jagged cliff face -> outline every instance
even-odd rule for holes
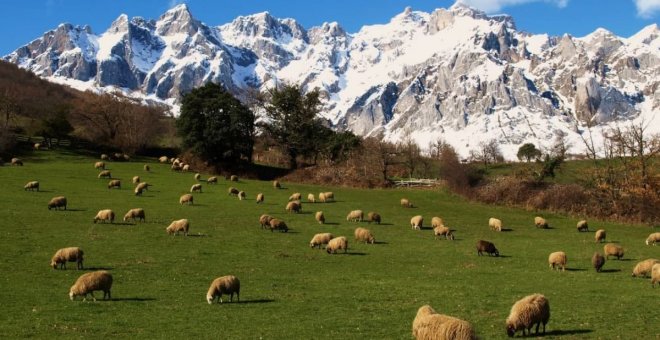
[[[461,5],[428,13],[407,9],[384,25],[365,26],[356,34],[348,34],[336,22],[306,29],[292,19],[276,19],[266,13],[236,18],[233,22],[217,27],[208,26],[194,19],[184,4],[167,12],[156,21],[120,16],[105,33],[96,36],[89,28],[64,24],[3,58],[49,79],[81,88],[124,90],[131,95],[164,102],[176,108],[181,95],[208,81],[221,83],[237,95],[247,88],[264,90],[283,82],[301,83],[307,88],[320,87],[326,94],[322,115],[338,129],[347,129],[361,135],[372,135],[394,141],[410,136],[423,148],[436,139],[444,138],[465,155],[481,141],[498,139],[508,158],[512,158],[520,144],[528,142],[547,147],[561,136],[579,150],[581,127],[587,123],[605,126],[614,122],[643,120],[660,133],[660,122],[653,120],[660,109],[660,30],[653,24],[627,40],[602,29],[582,38],[530,35],[517,30],[511,17],[487,15]]]

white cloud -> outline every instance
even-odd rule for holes
[[[656,13],[660,11],[660,0],[634,0],[637,8],[637,12],[639,16],[645,18],[649,18],[653,17]]]
[[[507,7],[533,2],[541,1],[553,4],[560,8],[565,8],[568,4],[569,0],[457,0],[456,3],[462,3],[481,10],[488,13],[492,13],[500,11],[502,8]],[[653,2],[658,3],[659,0],[635,0],[641,2]]]

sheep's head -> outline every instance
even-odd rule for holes
[[[315,246],[316,245],[312,242],[310,242],[310,248],[314,248]]]
[[[57,265],[58,263],[54,260],[52,260],[50,265],[52,265],[50,266],[54,269],[57,269]]]
[[[208,304],[212,304],[213,302],[214,297],[211,295],[207,294],[206,299]]]
[[[498,257],[500,254],[498,250],[496,249],[494,249],[494,255]]]
[[[512,324],[508,323],[507,322],[506,328],[506,332],[509,337],[513,337],[515,334],[516,330],[514,326]]]
[[[75,290],[73,286],[70,290],[69,295],[70,300],[73,301],[74,301],[75,297],[78,295]]]
[[[369,243],[374,244],[375,242],[375,238],[372,236],[370,236],[368,240]]]

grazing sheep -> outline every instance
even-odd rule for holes
[[[334,193],[332,192],[325,192],[324,194],[325,202],[333,201],[335,200]]]
[[[656,263],[660,263],[660,261],[656,259],[650,258],[652,259],[648,259],[638,262],[634,268],[632,273],[632,277],[647,277],[651,272],[652,268]]]
[[[64,207],[64,210],[68,209],[67,208],[67,199],[63,196],[56,196],[58,197],[54,197],[49,201],[48,206],[48,210],[51,210],[51,208],[55,208],[55,209],[59,210],[60,207]]]
[[[356,241],[374,244],[375,243],[375,239],[370,230],[369,230],[365,228],[359,227],[355,229],[354,233],[356,240]]]
[[[603,242],[606,238],[606,232],[604,229],[600,229],[596,231],[595,236],[595,242],[599,242],[599,243]]]
[[[185,172],[191,171],[190,166],[189,164],[184,164],[181,168],[182,171]]]
[[[420,215],[418,215],[411,218],[410,222],[412,229],[421,230],[421,229],[423,226],[423,217]]]
[[[308,202],[313,203],[315,203],[315,198],[314,194],[310,193],[309,193],[307,197]]]
[[[291,201],[293,202],[288,202],[288,204],[286,206],[286,211],[290,213],[293,212],[293,213],[297,213],[301,212],[302,208],[302,207],[299,201]]]
[[[33,191],[36,189],[36,191],[39,191],[39,187],[40,185],[38,181],[31,181],[24,185],[24,190],[28,190]]]
[[[130,156],[127,154],[122,154],[122,157],[124,161],[128,161],[130,160]]]
[[[169,160],[167,156],[163,156],[159,157],[158,161],[161,163],[168,163],[168,159]]]
[[[513,337],[517,331],[522,330],[524,337],[526,329],[531,336],[531,330],[534,325],[536,325],[536,334],[538,334],[540,324],[543,324],[543,334],[545,334],[545,329],[550,317],[550,308],[548,300],[542,294],[532,294],[518,301],[513,305],[510,313],[506,321],[506,332],[509,337]]]
[[[543,217],[537,216],[534,219],[535,226],[538,228],[547,229],[549,228],[549,226],[547,222]]]
[[[123,216],[123,221],[126,222],[131,218],[134,222],[137,218],[138,219],[144,222],[145,220],[145,214],[144,209],[140,208],[133,208],[135,209],[131,209]]]
[[[653,265],[652,270],[651,279],[652,287],[655,287],[655,284],[659,282],[660,282],[660,263],[657,263]]]
[[[565,252],[561,251],[557,251],[559,252],[554,252],[549,255],[548,261],[550,268],[554,270],[556,266],[557,269],[561,268],[562,271],[565,271],[566,264],[567,262],[567,258]]]
[[[194,204],[194,199],[192,195],[190,194],[185,194],[181,196],[179,200],[179,203],[183,205],[185,203],[190,204],[188,205]]]
[[[264,199],[264,195],[263,193],[259,193],[256,198],[256,203],[259,204],[259,203],[263,203]]]
[[[241,200],[245,200],[246,198],[246,193],[243,191],[239,191],[238,195],[238,199]]]
[[[200,184],[194,184],[193,186],[192,184],[190,191],[191,193],[196,192],[202,193],[202,185]]]
[[[171,165],[171,170],[174,171],[178,172],[182,170],[181,166],[178,164],[175,163]]]
[[[96,215],[93,220],[93,223],[96,223],[98,221],[103,221],[105,224],[105,221],[110,221],[110,223],[114,223],[115,216],[114,212],[110,209],[104,209],[99,211]]]
[[[230,195],[237,196],[239,194],[239,190],[233,187],[229,187],[228,190],[228,194]]]
[[[138,176],[134,176],[132,179],[132,183],[135,184],[136,184],[140,183],[140,177]]]
[[[279,230],[282,232],[288,232],[288,227],[285,222],[276,218],[272,218],[269,222],[269,224],[271,232],[275,230]]]
[[[321,245],[326,245],[328,244],[330,240],[334,238],[333,234],[329,233],[319,233],[314,235],[314,236],[310,242],[310,248],[314,248],[318,246],[319,249],[321,249]]]
[[[57,270],[58,266],[62,269],[66,269],[66,262],[77,262],[77,269],[83,269],[83,260],[84,252],[78,247],[68,247],[59,249],[53,256],[51,260],[51,267]]]
[[[98,175],[98,179],[105,178],[111,179],[112,177],[111,172],[108,170],[103,170]]]
[[[343,236],[339,236],[339,237],[332,238],[328,243],[326,247],[326,252],[329,254],[333,254],[337,252],[337,250],[343,249],[347,254],[348,243],[347,238]]]
[[[594,267],[597,272],[600,272],[605,262],[605,257],[599,253],[597,252],[595,252],[591,259],[593,267]]]
[[[381,223],[381,217],[378,213],[374,212],[369,212],[367,215],[369,224],[370,223],[373,222],[379,224]]]
[[[200,181],[201,179],[201,175],[200,173],[196,173],[194,176],[194,178],[195,180]]]
[[[413,206],[411,202],[406,198],[402,198],[400,201],[400,205],[405,208],[412,208]]]
[[[233,296],[235,292],[237,296],[237,301],[240,301],[240,282],[238,278],[232,275],[225,276],[219,277],[212,281],[207,293],[206,297],[208,304],[212,304],[214,300],[218,297],[220,303],[223,303],[222,294],[226,294],[230,295],[230,302],[233,302]]]
[[[499,252],[496,248],[494,244],[490,242],[482,240],[479,240],[476,245],[476,248],[479,256],[480,256],[484,255],[481,253],[485,252],[489,254],[489,256],[499,256]]]
[[[578,231],[580,232],[584,232],[588,231],[588,224],[586,220],[582,220],[578,222],[576,226]]]
[[[270,227],[270,221],[274,218],[271,216],[266,214],[262,214],[259,219],[260,224],[262,229],[265,229]]]
[[[206,184],[212,184],[210,183],[217,184],[217,180],[218,181],[216,176],[212,176],[212,177],[207,178],[206,182],[208,183]]]
[[[477,338],[474,330],[472,326],[469,322],[453,317],[442,314],[438,314],[432,307],[426,305],[419,308],[412,325],[412,333],[415,338],[419,340],[476,340]]]
[[[87,294],[91,294],[94,301],[96,301],[93,292],[100,290],[104,292],[103,299],[111,299],[111,289],[113,281],[112,275],[106,271],[96,271],[81,275],[70,289],[69,296],[72,301],[78,296],[83,296],[83,301],[86,301]]]
[[[188,220],[186,219],[179,219],[181,220],[176,220],[172,222],[171,223],[166,229],[166,232],[170,235],[178,235],[179,230],[180,232],[181,230],[186,237],[188,234],[190,225]]]
[[[109,160],[109,156],[106,154],[101,154],[100,158],[102,159],[100,160]]]
[[[238,176],[234,175],[231,175],[230,177],[230,181],[234,182],[238,182],[239,180]]]
[[[319,221],[319,224],[324,224],[325,222],[325,217],[323,211],[317,211],[315,215],[315,218],[318,223]]]
[[[143,170],[147,172],[150,172],[150,166],[147,164],[146,163],[143,167]]]
[[[23,166],[23,161],[21,159],[17,158],[12,158],[11,161],[11,165],[14,166]]]
[[[96,169],[100,169],[105,170],[105,163],[101,161],[97,161],[96,163],[95,161],[94,168]]]
[[[121,181],[117,179],[115,179],[110,181],[109,180],[108,186],[107,184],[108,189],[116,188],[121,189]]]
[[[354,210],[350,212],[349,212],[346,218],[346,221],[357,222],[361,222],[363,219],[364,215],[362,210]]]
[[[433,229],[434,228],[441,226],[444,226],[444,222],[443,222],[442,218],[435,216],[433,218],[432,216],[432,221],[431,225]]]
[[[440,225],[434,228],[434,230],[435,239],[437,239],[439,235],[440,236],[445,236],[445,239],[452,240],[454,240],[454,236],[450,228],[444,226],[444,225]]]
[[[326,203],[325,193],[319,193],[318,197],[319,201],[319,202],[324,203]]]
[[[660,232],[654,232],[656,233],[651,233],[647,238],[645,242],[647,246],[648,245],[652,245],[651,244],[655,246],[657,244],[655,243],[660,243]]]
[[[41,148],[41,144],[39,143],[35,143],[33,146],[33,147],[35,150],[39,150]]]
[[[502,221],[496,218],[490,218],[488,224],[490,229],[496,231],[501,232],[502,230]]]
[[[136,188],[140,188],[142,190],[148,190],[148,187],[153,185],[146,183],[148,182],[141,182],[136,185]]]
[[[288,200],[291,201],[300,201],[302,196],[301,193],[295,193],[291,195]]]
[[[613,256],[617,257],[617,260],[620,260],[624,255],[624,249],[620,246],[615,244],[609,243],[604,246],[604,253],[606,258],[609,259],[609,256]]]
[[[281,189],[281,185],[279,181],[275,180],[274,182],[273,180],[273,187],[276,189]]]

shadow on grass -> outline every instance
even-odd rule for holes
[[[136,224],[135,223],[123,222],[116,222],[112,223],[95,223],[101,225],[105,224],[110,225],[127,226],[136,226]]]
[[[324,225],[340,225],[339,223],[333,222],[329,223],[331,222],[325,222]]]
[[[374,225],[385,226],[391,226],[395,224],[389,223],[378,223],[380,224],[376,224]]]
[[[205,234],[189,234],[186,236],[191,237],[210,237],[209,235]]]
[[[572,272],[583,271],[587,271],[587,269],[581,268],[565,268],[566,271]]]
[[[112,270],[115,268],[111,267],[100,266],[98,267],[87,267],[82,270],[91,271],[108,270]]]
[[[553,336],[572,335],[585,334],[593,332],[593,330],[589,329],[575,329],[573,330],[556,330],[550,331],[545,333],[545,336]]]
[[[631,261],[635,261],[638,259],[630,258],[622,258],[617,260],[618,261],[622,261],[627,262]],[[611,260],[616,260],[612,258]]]
[[[139,302],[152,301],[156,301],[156,299],[147,297],[148,298],[134,297],[131,297],[127,298],[113,298],[109,300],[98,300],[101,301],[114,301],[121,302],[125,301],[130,302]]]
[[[502,227],[501,232],[511,232],[514,230],[510,228],[503,228]]]
[[[336,254],[341,254],[353,256],[361,256],[368,255],[367,253],[359,252],[349,252],[347,253],[338,253]]]
[[[382,244],[389,244],[388,242],[382,241],[376,241],[373,243],[378,245]]]
[[[601,268],[600,273],[610,273],[621,272],[621,269],[602,269]]]
[[[86,211],[88,210],[86,209],[66,209],[65,211],[77,212]]]
[[[235,302],[238,304],[253,304],[268,303],[275,302],[275,300],[273,299],[255,299],[253,300],[246,300]]]

